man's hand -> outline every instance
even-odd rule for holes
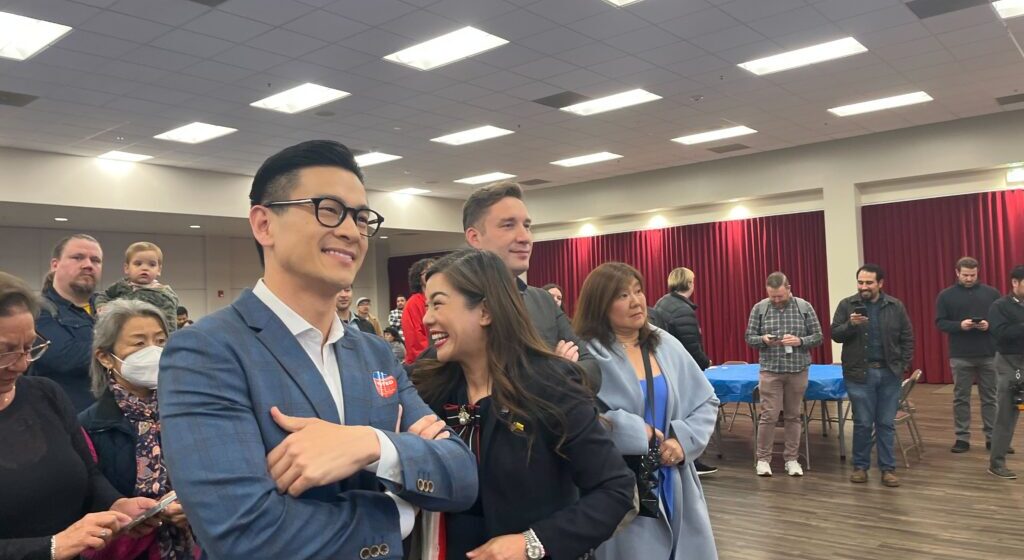
[[[520,534],[513,534],[511,535],[505,535],[493,538],[483,545],[467,553],[467,558],[474,560],[526,560],[526,539],[524,535]]]
[[[988,331],[989,327],[989,322],[986,320],[982,320],[981,322],[977,323],[974,324],[976,329],[983,331]]]
[[[793,346],[793,347],[802,345],[802,341],[799,337],[789,334],[785,334],[781,340],[781,344],[784,346]]]
[[[131,519],[138,517],[157,504],[157,501],[146,497],[136,497],[132,498],[122,498],[116,501],[111,505],[110,510],[121,513],[127,516]],[[148,534],[161,525],[161,521],[158,516],[154,516],[131,529],[126,534],[132,537],[137,538]]]
[[[441,439],[446,439],[450,437],[450,432],[446,430],[446,424],[444,420],[439,419],[436,415],[428,414],[413,424],[409,428],[408,433],[419,436],[424,439],[428,440]]]
[[[868,322],[869,320],[867,316],[856,313],[851,313],[849,318],[850,322],[854,325],[860,325]]]
[[[554,350],[554,353],[573,362],[577,362],[579,358],[579,350],[576,344],[570,341],[560,340],[557,344]]]
[[[649,425],[645,425],[647,434],[647,440],[649,441],[652,437],[656,437],[657,441],[660,442],[664,440],[664,435],[661,431],[654,428],[648,424]]]
[[[685,460],[685,453],[677,439],[673,438],[668,438],[661,442],[661,453],[662,465],[667,466],[674,466],[679,464]]]
[[[770,347],[780,346],[782,343],[780,339],[774,335],[766,334],[761,337],[764,344]]]
[[[342,426],[316,418],[302,418],[287,416],[276,407],[272,407],[271,414],[275,422],[284,430],[291,433],[267,455],[268,469],[280,492],[297,497],[309,489],[339,481],[349,477],[380,458],[380,445],[375,431],[367,426]]]
[[[961,321],[960,326],[961,330],[966,331],[976,328],[976,324],[972,320],[968,318]]]

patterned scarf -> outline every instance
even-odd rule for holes
[[[120,409],[131,424],[137,436],[136,452],[137,474],[135,495],[159,499],[172,490],[162,455],[158,406],[155,391],[147,398],[141,398],[129,392],[110,375],[108,379],[109,386]],[[156,539],[161,560],[192,560],[193,555],[194,542],[190,531],[181,529],[169,523],[165,523],[157,529]]]

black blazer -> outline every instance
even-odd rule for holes
[[[488,538],[534,530],[550,558],[557,560],[570,560],[590,555],[594,549],[610,537],[623,520],[634,511],[635,478],[599,420],[594,400],[567,396],[564,392],[546,390],[544,396],[567,415],[568,436],[561,448],[562,457],[553,450],[559,438],[540,421],[512,418],[493,409],[484,420],[481,442],[479,473],[481,502]],[[444,403],[457,403],[459,394],[465,394],[465,382],[461,375],[446,398],[428,403],[439,416],[445,418]],[[580,375],[567,364],[560,364],[566,375],[565,383],[580,383]],[[536,435],[528,457],[528,439],[523,434],[532,432]],[[522,424],[522,433],[512,431],[515,422]]]

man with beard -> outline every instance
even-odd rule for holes
[[[853,459],[854,470],[850,478],[852,483],[867,483],[870,464],[872,443],[877,440],[877,461],[882,474],[881,483],[889,488],[901,485],[895,474],[894,440],[895,436],[895,420],[903,375],[912,360],[914,343],[912,327],[903,302],[881,291],[884,285],[884,272],[878,265],[865,264],[857,272],[858,293],[842,300],[837,307],[831,327],[831,338],[842,345],[842,370],[854,414]]]
[[[94,402],[90,389],[89,373],[95,318],[95,289],[102,273],[102,250],[97,240],[87,234],[75,234],[61,240],[54,248],[48,276],[43,289],[43,304],[36,327],[38,333],[51,342],[48,351],[33,365],[32,374],[51,378],[63,388],[79,413]]]

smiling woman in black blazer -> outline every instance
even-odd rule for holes
[[[635,479],[599,420],[593,397],[583,386],[580,372],[572,363],[549,352],[526,316],[522,299],[507,268],[495,254],[471,249],[460,251],[440,259],[428,272],[426,324],[437,350],[437,360],[418,362],[413,379],[425,401],[466,441],[477,457],[480,488],[478,500],[469,511],[445,516],[441,538],[443,558],[483,560],[502,558],[570,560],[587,556],[634,513]]]

